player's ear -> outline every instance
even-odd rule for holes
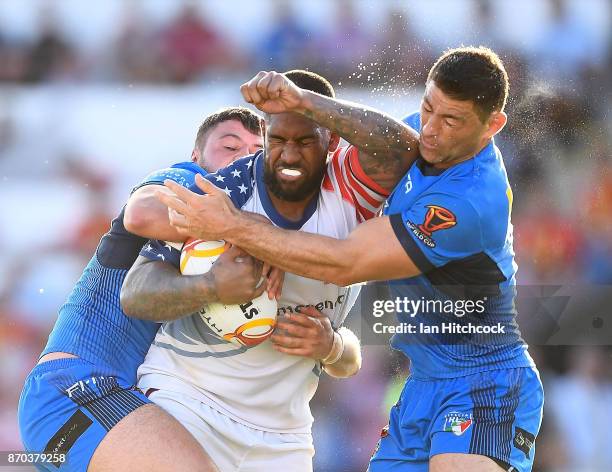
[[[491,115],[488,120],[488,129],[486,134],[489,139],[493,137],[503,129],[507,122],[507,116],[505,112],[501,111],[494,111]]]
[[[191,157],[192,162],[193,162],[197,163],[199,158],[199,154],[197,149],[195,147],[192,152]]]
[[[340,141],[340,136],[334,133],[330,133],[330,139],[328,149],[328,153],[333,153],[338,148]]]

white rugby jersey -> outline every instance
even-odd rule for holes
[[[313,419],[308,405],[316,389],[321,369],[320,364],[309,358],[288,355],[274,351],[269,340],[250,348],[240,347],[220,339],[210,330],[197,314],[163,324],[138,372],[140,389],[156,388],[174,391],[194,397],[241,423],[253,428],[273,432],[302,433],[309,432]],[[338,149],[329,161],[319,194],[306,209],[302,221],[296,222],[288,221],[275,210],[263,182],[264,156],[262,151],[237,161],[228,167],[206,177],[227,193],[238,208],[264,215],[279,227],[315,233],[336,238],[345,238],[358,223],[373,217],[387,197],[387,192],[366,175],[359,164],[357,148],[351,146]],[[287,273],[278,305],[278,316],[304,305],[312,305],[329,317],[334,327],[340,327],[358,295],[358,287],[341,287]],[[161,242],[152,242],[143,248],[141,255],[153,259],[171,261],[178,267],[180,252]]]

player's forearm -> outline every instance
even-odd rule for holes
[[[360,370],[362,362],[360,343],[355,334],[347,328],[343,327],[338,330],[338,332],[342,337],[344,345],[344,350],[341,357],[337,362],[323,366],[324,370],[331,376],[339,378],[345,378],[354,375]]]
[[[414,277],[422,272],[407,254],[400,241],[396,236],[390,218],[386,216],[375,218],[358,225],[344,240],[298,231],[286,230],[260,223],[239,210],[232,210],[231,214],[224,215],[227,226],[220,233],[224,239],[238,246],[259,259],[288,272],[314,279],[345,286],[364,281],[400,279]]]
[[[337,285],[347,285],[351,283],[345,278],[355,260],[348,253],[345,241],[333,238],[302,232],[284,230],[256,220],[246,213],[241,212],[235,217],[240,219],[233,225],[236,230],[227,234],[226,240],[238,246],[255,257],[277,267],[282,270],[306,277],[333,283]]]
[[[150,239],[155,239],[173,242],[183,242],[185,238],[179,234],[175,227],[170,225],[168,217],[168,208],[155,197],[155,191],[165,191],[165,187],[158,185],[151,185],[137,190],[129,199],[124,211],[124,225],[127,231],[142,237]]]
[[[303,96],[302,105],[297,111],[342,137],[360,150],[359,161],[366,174],[387,188],[394,186],[403,175],[418,155],[418,133],[404,123],[382,112],[351,102],[329,98],[312,92],[305,91]]]
[[[163,262],[149,261],[144,263],[137,264],[129,271],[123,284],[120,297],[122,309],[128,316],[158,322],[171,321],[193,313],[201,309],[206,303],[218,301],[213,279],[207,274],[199,276],[183,276],[175,267]]]

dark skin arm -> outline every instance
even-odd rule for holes
[[[332,348],[334,334],[330,319],[312,306],[307,306],[298,313],[293,313],[279,318],[274,333],[271,338],[275,350],[288,354],[309,357],[317,361],[321,361],[327,357]],[[355,375],[361,367],[362,360],[359,340],[352,331],[344,326],[337,331],[343,340],[343,352],[341,356],[334,364],[324,365],[325,372],[334,377],[343,378]]]
[[[223,239],[239,246],[252,255],[284,270],[295,274],[344,286],[368,280],[385,280],[411,277],[420,274],[419,270],[407,254],[395,235],[388,217],[375,218],[358,226],[344,239],[337,239],[304,232],[285,230],[261,223],[247,214],[236,209],[225,193],[204,179],[196,178],[197,185],[208,195],[199,195],[169,181],[165,183],[177,196],[159,195],[160,199],[170,207],[170,221],[180,232],[205,239]]]
[[[241,91],[246,101],[254,105],[263,112],[274,113],[292,112],[301,114],[316,122],[321,126],[342,137],[359,150],[359,161],[366,174],[384,188],[390,190],[396,185],[418,156],[418,133],[402,122],[380,111],[354,103],[327,97],[298,87],[283,75],[276,72],[260,72],[253,79],[242,86]]]
[[[266,284],[263,283],[257,288],[261,275],[261,264],[236,247],[232,247],[219,257],[209,272],[202,275],[184,276],[171,263],[151,260],[140,255],[128,273],[122,287],[120,298],[122,309],[129,316],[159,322],[174,320],[198,311],[207,303],[218,302],[229,304],[243,303],[257,297],[264,291]]]
[[[304,91],[304,106],[297,111],[337,134],[359,149],[359,163],[365,173],[382,187],[388,190],[392,190],[412,164],[418,155],[418,135],[413,129],[389,116],[364,106],[341,100],[332,99],[309,91]]]

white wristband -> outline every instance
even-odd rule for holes
[[[331,365],[339,361],[344,351],[344,341],[342,337],[338,332],[334,331],[333,334],[333,340],[332,347],[328,355],[323,359],[321,361],[323,365]]]

